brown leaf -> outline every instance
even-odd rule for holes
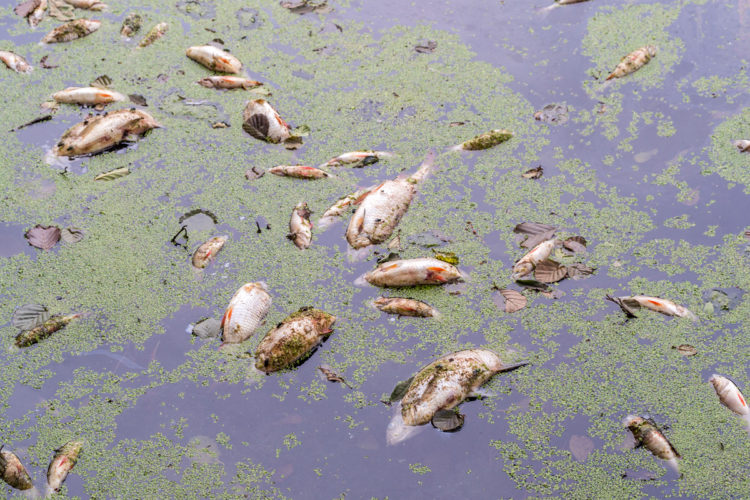
[[[260,178],[264,175],[265,175],[265,171],[261,168],[255,167],[255,166],[250,169],[246,170],[245,175],[246,179],[248,180],[252,180]]]
[[[687,344],[682,344],[678,346],[672,346],[672,348],[677,350],[682,356],[687,357],[696,355],[698,351],[694,346]]]
[[[464,415],[458,412],[457,408],[452,409],[441,409],[436,412],[431,420],[432,426],[444,432],[456,432],[462,428],[464,421]]]
[[[61,234],[61,239],[66,243],[71,244],[79,242],[83,239],[84,235],[83,231],[77,228],[73,227],[70,227],[62,229]]]
[[[508,289],[500,289],[499,292],[504,299],[504,309],[506,313],[512,313],[518,311],[522,309],[527,306],[527,301],[526,297],[519,292],[514,290]]]
[[[526,238],[521,244],[522,247],[531,249],[543,242],[552,238],[555,233],[555,229],[542,233],[532,235]]]
[[[413,48],[419,53],[430,53],[434,52],[437,46],[437,42],[432,40],[426,40],[428,41],[423,41],[418,44]]]
[[[565,277],[567,273],[566,267],[554,261],[548,259],[536,265],[534,274],[536,279],[544,283],[553,283],[559,281]]]
[[[587,458],[594,450],[594,444],[592,440],[586,436],[576,435],[570,437],[569,448],[575,460],[579,462],[585,462]]]
[[[567,266],[567,276],[572,279],[578,280],[579,279],[583,279],[593,274],[595,269],[580,263],[575,263]]]
[[[540,166],[528,170],[523,174],[521,175],[525,178],[530,179],[537,179],[543,176],[543,168],[540,164]]]
[[[517,225],[513,230],[514,233],[521,234],[535,235],[541,233],[545,233],[551,230],[555,230],[557,227],[550,225],[541,223],[529,222],[524,222]]]
[[[51,249],[60,240],[61,232],[59,227],[55,226],[47,226],[37,225],[26,232],[25,237],[32,246],[45,250]]]
[[[131,101],[132,102],[137,105],[147,107],[148,105],[146,99],[142,95],[136,94],[129,94],[128,96]]]
[[[26,17],[32,12],[41,4],[41,0],[26,0],[14,8],[15,13],[22,18]]]
[[[531,278],[522,278],[516,280],[516,284],[517,284],[525,288],[540,292],[544,292],[550,290],[550,288],[547,284],[543,283]]]
[[[563,241],[563,246],[567,249],[575,253],[585,253],[587,243],[586,239],[581,236],[577,235],[569,238]]]
[[[317,366],[319,371],[325,376],[328,381],[341,383],[345,385],[351,389],[353,389],[346,381],[332,370],[330,366],[326,365]]]

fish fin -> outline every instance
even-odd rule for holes
[[[498,372],[498,373],[502,372],[506,372],[513,371],[519,368],[529,365],[531,363],[528,361],[521,361],[523,362],[519,362],[512,364],[508,365],[504,365]]]
[[[434,168],[435,162],[435,156],[436,156],[434,151],[429,151],[426,156],[422,163],[415,174],[409,177],[417,182],[422,182],[431,172]]]

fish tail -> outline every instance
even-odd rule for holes
[[[530,362],[528,361],[524,361],[520,362],[508,365],[503,365],[503,367],[498,371],[501,372],[505,372],[512,371],[530,364]]]
[[[615,78],[615,74],[614,72],[610,74],[606,79],[606,81],[608,81],[614,78]]]
[[[429,151],[416,173],[411,176],[411,178],[418,182],[422,181],[430,174],[434,167],[435,154],[434,151]]]

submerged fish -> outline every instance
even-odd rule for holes
[[[197,46],[189,47],[186,52],[187,57],[214,71],[229,73],[239,73],[241,69],[242,64],[235,56],[212,45]]]
[[[417,191],[418,186],[433,168],[434,154],[430,153],[419,168],[416,173],[408,177],[385,181],[370,191],[362,201],[351,219],[346,232],[347,240],[354,250],[383,242],[389,238],[408,208]]]
[[[139,43],[138,46],[140,48],[144,48],[152,44],[159,39],[165,35],[168,29],[168,25],[166,22],[162,22],[155,25],[144,37]]]
[[[100,152],[126,141],[132,140],[150,130],[160,126],[151,115],[142,110],[132,109],[123,109],[91,117],[69,128],[63,135],[53,150],[54,155],[71,157]]]
[[[0,50],[0,59],[8,68],[13,70],[19,73],[29,73],[33,71],[32,66],[22,57],[12,52],[8,51],[4,51]]]
[[[106,4],[98,0],[65,0],[66,3],[76,8],[85,9],[95,11],[100,11],[105,10],[109,7]]]
[[[287,237],[292,240],[297,247],[304,250],[310,246],[312,237],[312,224],[309,219],[311,213],[308,208],[306,202],[300,202],[293,210],[290,221],[290,232]]]
[[[224,89],[241,89],[248,90],[256,87],[263,86],[262,82],[257,81],[242,77],[230,76],[211,76],[200,79],[197,83],[207,88]]]
[[[304,179],[317,179],[329,177],[328,173],[320,169],[311,166],[295,165],[281,165],[269,169],[268,172],[280,176],[285,176]]]
[[[737,147],[740,152],[750,152],[750,140],[735,140],[733,143],[734,146]]]
[[[683,306],[677,304],[669,300],[656,297],[639,295],[635,296],[628,296],[616,297],[627,306],[631,308],[638,308],[642,307],[668,316],[687,317],[694,321],[698,320],[697,316],[692,312]]]
[[[557,243],[557,239],[553,238],[542,242],[537,245],[516,262],[513,268],[514,279],[517,279],[527,275],[535,269],[536,265],[545,260],[550,256]]]
[[[69,87],[61,91],[56,92],[52,96],[55,101],[61,103],[70,103],[88,105],[105,104],[118,101],[123,101],[128,98],[124,95],[111,90],[94,87]]]
[[[344,214],[347,209],[360,204],[365,197],[376,186],[371,186],[371,187],[360,189],[343,197],[338,200],[329,208],[322,215],[318,222],[318,228],[323,229],[331,225],[336,219]]]
[[[202,269],[206,267],[216,256],[222,248],[227,240],[227,236],[217,236],[210,239],[199,246],[194,253],[192,259],[192,265],[197,268]]]
[[[737,386],[728,378],[714,373],[708,380],[713,386],[722,404],[738,415],[743,416],[748,424],[750,424],[750,410],[744,397]]]
[[[461,279],[461,274],[455,266],[434,258],[417,258],[412,259],[389,261],[380,265],[375,269],[365,274],[362,278],[372,285],[382,287],[400,287],[422,285],[440,285]]]
[[[479,135],[458,145],[451,148],[451,150],[467,150],[471,151],[488,149],[507,141],[513,137],[513,133],[505,129],[495,129]]]
[[[142,26],[142,19],[140,15],[136,13],[130,13],[125,19],[122,24],[121,31],[120,29],[121,36],[129,38],[140,30]]]
[[[434,317],[439,315],[436,309],[426,303],[413,299],[397,297],[379,297],[373,301],[374,307],[384,312],[391,314],[396,314],[402,316],[425,317]]]
[[[381,158],[390,158],[394,156],[393,153],[382,151],[355,151],[351,152],[347,152],[333,158],[320,166],[322,167],[336,167],[348,164],[358,164],[354,166],[364,166],[378,162]]]
[[[677,472],[678,464],[677,460],[680,456],[672,445],[652,422],[639,416],[630,415],[623,420],[623,424],[631,431],[636,441],[647,449],[657,457],[667,461]]]
[[[605,79],[608,80],[615,78],[621,78],[638,70],[650,61],[657,53],[657,48],[652,45],[647,45],[632,52],[624,57],[618,64],[613,72]]]
[[[101,22],[97,20],[83,19],[77,19],[62,25],[49,32],[42,40],[42,43],[61,43],[70,41],[87,36],[99,29]]]
[[[221,326],[223,330],[223,342],[228,343],[239,343],[247,340],[262,323],[270,308],[272,300],[268,293],[266,284],[262,282],[244,284],[232,297],[222,319]]]
[[[285,141],[291,137],[290,127],[269,103],[263,99],[259,99],[248,102],[243,112],[243,129],[252,136],[257,139],[273,143],[277,143]]]
[[[13,453],[9,451],[0,449],[0,474],[5,482],[12,487],[19,490],[27,490],[33,487],[32,481],[26,469],[17,456]]]
[[[332,333],[332,326],[337,318],[321,310],[303,306],[298,312],[292,314],[268,332],[258,345],[255,355],[256,361],[256,368],[267,373],[289,367],[309,353],[318,344]]]
[[[80,453],[83,446],[83,442],[77,441],[70,441],[57,450],[55,455],[49,465],[47,473],[48,492],[55,492],[59,491],[68,474],[73,468],[77,462]]]
[[[27,347],[45,339],[63,328],[74,319],[81,317],[82,313],[67,315],[57,315],[50,318],[41,325],[30,330],[24,331],[17,335],[15,339],[16,346],[21,347]]]

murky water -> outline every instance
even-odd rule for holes
[[[22,459],[40,490],[52,451],[72,438],[86,440],[82,457],[64,485],[63,495],[85,497],[229,497],[352,498],[598,496],[604,488],[614,497],[746,497],[750,441],[741,421],[720,404],[706,378],[717,371],[750,388],[747,324],[750,318],[747,223],[750,156],[738,153],[730,141],[750,137],[746,66],[749,1],[613,2],[598,0],[542,11],[545,2],[331,2],[333,13],[298,16],[272,2],[112,2],[108,12],[90,16],[104,21],[100,31],[72,43],[41,47],[37,41],[58,22],[47,18],[33,33],[6,2],[0,10],[1,49],[16,50],[36,67],[31,76],[0,71],[7,98],[4,125],[9,130],[46,112],[38,107],[52,92],[108,74],[116,90],[146,97],[146,110],[165,126],[126,148],[52,167],[43,158],[64,131],[91,111],[63,104],[51,120],[6,134],[0,162],[0,182],[7,188],[0,209],[0,309],[4,378],[0,393],[0,436]],[[514,130],[514,139],[487,151],[444,154],[399,226],[403,257],[431,256],[433,244],[458,254],[468,278],[462,287],[385,291],[352,283],[375,265],[375,256],[353,263],[343,235],[346,220],[314,236],[312,247],[301,253],[286,237],[291,208],[304,199],[318,217],[338,196],[414,170],[430,149],[438,152],[495,127]],[[407,442],[387,447],[384,432],[395,409],[382,403],[394,386],[440,355],[471,347],[493,348],[507,361],[529,359],[530,366],[492,379],[487,397],[460,405],[466,423],[458,433],[441,433],[429,425]],[[194,83],[211,72],[184,57],[184,49],[217,38],[244,63],[245,75],[265,82],[273,94],[268,99],[288,122],[312,129],[298,151],[259,142],[241,131],[241,110],[252,92],[217,92]],[[511,229],[523,221],[555,224],[561,236],[583,235],[589,250],[574,259],[597,269],[593,277],[551,285],[562,296],[554,301],[512,283],[511,265],[523,254]],[[248,357],[269,327],[306,304],[337,315],[334,333],[307,361],[292,370],[260,377]],[[219,340],[191,337],[189,326],[204,317],[220,317],[234,291],[246,281],[267,281],[274,301],[266,326],[239,347],[219,350]],[[245,180],[247,168],[299,163],[317,166],[338,153],[358,149],[392,150],[399,157],[360,169],[332,168],[335,178],[309,182],[274,176]],[[55,314],[81,310],[88,315],[37,345],[17,351],[9,318],[18,304],[43,303]],[[621,420],[630,413],[651,416],[682,456],[679,475],[641,447],[633,450]],[[698,324],[645,311],[628,321],[604,295],[657,295],[687,306],[701,317]],[[366,304],[381,293],[422,299],[442,311],[442,320],[386,317]],[[36,224],[82,228],[84,240],[45,252],[28,246],[23,232]],[[166,36],[144,50],[119,37],[120,22],[132,11],[144,15],[144,31],[164,20],[171,26]],[[660,50],[642,70],[606,85],[600,83],[626,53],[651,42]],[[190,269],[190,253],[208,236],[229,235],[227,246],[203,273]],[[493,285],[521,290],[530,302],[522,311],[505,315],[493,302]],[[180,216],[196,209],[209,210],[219,221],[189,224],[186,249],[169,242],[181,228]],[[534,121],[533,112],[552,102],[569,106],[567,122],[553,125]],[[734,297],[727,308],[707,309],[708,293],[718,287]],[[324,381],[316,367],[326,363],[355,387]],[[93,181],[94,175],[127,165],[131,175],[111,181]],[[542,164],[544,177],[531,181],[520,174]],[[699,354],[683,358],[674,346],[693,345]],[[437,41],[434,53],[416,53],[415,45]],[[44,54],[59,68],[39,68]],[[210,127],[222,119],[230,128]]]

